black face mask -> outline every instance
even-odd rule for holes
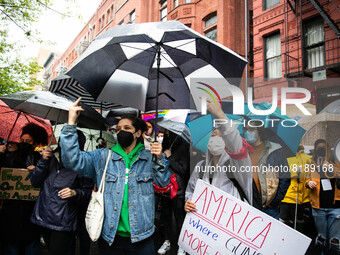
[[[25,142],[21,142],[20,144],[19,142],[19,149],[20,151],[29,152],[33,151],[34,147],[33,149],[33,145],[30,144]]]
[[[321,147],[319,147],[316,151],[316,156],[319,157],[325,157],[326,152],[325,148]]]
[[[131,145],[134,140],[134,138],[133,133],[121,130],[117,135],[117,139],[119,144],[124,148],[125,148]]]

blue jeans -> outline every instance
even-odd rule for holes
[[[273,208],[265,207],[267,208],[262,208],[262,212],[263,212],[272,217],[276,219],[277,220],[279,220],[279,208]]]
[[[5,246],[5,248],[3,254],[6,255],[17,255],[21,254],[21,251],[24,250],[24,254],[27,255],[40,255],[40,244],[39,239],[34,241],[8,242]]]
[[[322,208],[318,209],[312,208],[312,213],[318,233],[316,240],[316,244],[321,246],[323,250],[323,254],[336,255],[340,255],[340,248],[339,244],[340,236],[340,208]]]
[[[98,243],[99,253],[99,254],[104,255],[113,255],[111,254],[118,255],[155,255],[155,251],[153,239],[153,236],[150,237],[141,241],[135,243],[131,243],[131,238],[129,237],[123,237],[116,235],[113,243],[110,247],[109,245],[104,239],[100,238]]]

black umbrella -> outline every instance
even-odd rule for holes
[[[60,123],[64,123],[68,121],[68,113],[69,107],[75,102],[65,97],[53,94],[54,93],[43,91],[26,91],[24,92],[19,92],[3,96],[0,97],[10,108],[19,111],[27,113],[46,119],[56,122]],[[104,127],[108,126],[108,125],[104,118],[96,111],[90,107],[85,104],[81,103],[80,105],[85,110],[80,113],[78,120],[78,126],[83,127],[94,129],[101,129]]]

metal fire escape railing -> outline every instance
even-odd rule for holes
[[[285,50],[284,54],[285,72],[285,77],[297,77],[310,76],[314,70],[315,71],[325,69],[340,73],[340,31],[339,29],[331,17],[331,13],[326,13],[323,7],[315,0],[308,0],[318,11],[320,15],[334,32],[336,36],[327,39],[320,45],[324,47],[324,65],[307,69],[305,65],[307,56],[306,53],[307,47],[305,47],[305,41],[303,29],[303,23],[301,10],[302,8],[302,0],[285,0]],[[290,34],[290,30],[288,28],[288,23],[292,21],[291,17],[291,13],[295,13],[297,30],[296,34]],[[340,9],[332,0],[328,0],[328,4],[333,4],[334,11],[339,11]],[[290,41],[295,37],[300,38],[296,43]]]
[[[319,3],[317,0],[309,0],[322,17],[333,31],[334,31],[338,38],[340,38],[340,31],[338,27],[331,17],[327,14],[327,13]]]

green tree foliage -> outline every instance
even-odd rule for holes
[[[40,14],[51,5],[51,1],[47,0],[0,0],[0,81],[0,95],[16,92],[17,91],[33,89],[37,85],[42,85],[43,83],[35,78],[35,76],[42,67],[37,64],[34,60],[23,60],[17,53],[19,49],[19,44],[9,42],[8,38],[9,38],[8,24],[12,23],[19,27],[25,34],[27,38],[34,40],[40,43],[41,41],[34,36],[35,31],[32,32],[32,24],[37,21]]]

